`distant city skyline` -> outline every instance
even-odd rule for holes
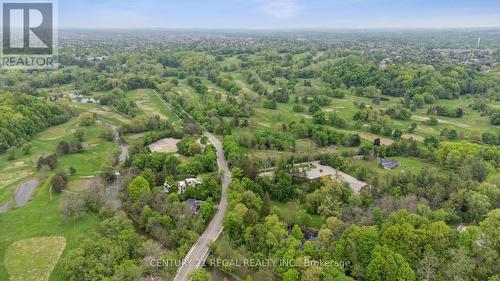
[[[59,0],[60,28],[104,29],[109,28],[146,28],[229,29],[344,29],[389,28],[425,28],[500,27],[500,0],[469,1],[463,0],[319,0],[313,1],[299,0],[153,0]]]

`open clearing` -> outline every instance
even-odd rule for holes
[[[152,152],[170,153],[174,153],[177,152],[177,143],[181,141],[180,140],[172,138],[166,138],[158,141],[148,146]]]
[[[155,115],[159,116],[163,120],[168,120],[175,123],[179,121],[179,119],[163,102],[155,93],[152,89],[138,89],[130,91],[126,94],[127,100],[134,101],[142,112],[146,115],[150,116]]]
[[[11,281],[44,281],[49,280],[50,275],[58,261],[66,245],[66,238],[59,236],[52,236],[48,237],[42,237],[30,238],[18,241],[9,246],[6,252],[4,264],[9,274]]]
[[[77,125],[78,119],[74,118],[67,122],[54,127],[52,127],[44,131],[39,134],[38,138],[43,141],[48,140],[53,140],[58,139],[65,136],[66,134],[70,133],[73,128]]]

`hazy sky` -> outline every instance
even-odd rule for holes
[[[60,20],[60,27],[65,28],[219,28],[252,29],[336,28],[407,28],[488,27],[495,26],[500,28],[500,0],[59,0]]]

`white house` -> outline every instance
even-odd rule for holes
[[[181,195],[185,193],[188,186],[195,186],[201,184],[201,180],[198,178],[189,178],[178,182],[178,190],[177,194]],[[165,181],[163,186],[164,192],[168,193],[169,191],[170,193],[170,185]]]

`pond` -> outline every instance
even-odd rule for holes
[[[32,194],[39,184],[39,182],[37,179],[33,179],[24,182],[20,184],[16,190],[14,198],[15,200],[15,206],[18,207],[25,205],[29,200],[30,199]],[[7,212],[9,209],[9,205],[8,203],[0,207],[0,213]]]

